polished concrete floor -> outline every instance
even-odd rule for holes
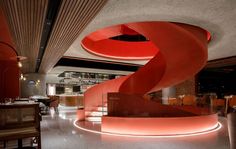
[[[110,136],[95,134],[81,130],[73,126],[73,122],[76,117],[76,111],[72,109],[68,109],[66,110],[59,110],[59,115],[51,113],[51,114],[44,116],[42,122],[41,121],[42,147],[44,149],[229,149],[229,142],[227,128],[226,118],[220,117],[219,119],[223,126],[219,131],[208,134],[196,136],[176,138],[134,138],[120,137]]]

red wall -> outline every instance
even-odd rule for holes
[[[14,98],[19,96],[19,69],[16,61],[4,61],[0,60],[0,98]]]
[[[19,69],[17,65],[17,54],[15,50],[13,42],[12,42],[10,34],[6,20],[1,10],[0,11],[0,22],[1,20],[0,27],[0,99],[3,98],[14,98],[19,96]]]

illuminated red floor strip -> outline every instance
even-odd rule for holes
[[[116,134],[107,132],[103,132],[96,130],[94,130],[82,127],[78,125],[78,120],[76,119],[73,123],[76,128],[77,126],[77,128],[82,130],[85,131],[97,134],[107,135],[114,136],[128,137],[132,137],[147,138],[167,138],[184,137],[193,136],[202,135],[218,131],[222,126],[222,125],[219,121],[217,124],[206,130],[201,132],[197,132],[185,134],[168,135],[154,135],[156,136],[152,135],[134,135],[120,134]]]

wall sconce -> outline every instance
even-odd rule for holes
[[[23,80],[24,77],[22,73],[20,76],[20,80]]]
[[[27,58],[23,56],[17,56],[17,63],[19,68],[21,68],[23,65],[21,61],[28,59]]]
[[[18,66],[20,69],[22,67],[22,63],[20,62],[20,58],[17,58]]]
[[[25,78],[23,74],[20,75],[20,80],[26,81],[24,80],[26,80],[26,76]]]
[[[22,65],[22,64],[19,60],[18,62],[18,65],[21,69]]]

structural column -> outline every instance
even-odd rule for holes
[[[176,88],[174,87],[169,87],[167,88],[163,88],[162,91],[162,103],[164,104],[168,104],[168,98],[172,98],[176,97]]]
[[[28,73],[30,74],[24,74],[24,75],[26,79],[27,80],[21,80],[21,97],[26,97],[26,98],[30,96],[36,95],[40,95],[45,96],[46,94],[46,75],[44,74],[32,73]]]

